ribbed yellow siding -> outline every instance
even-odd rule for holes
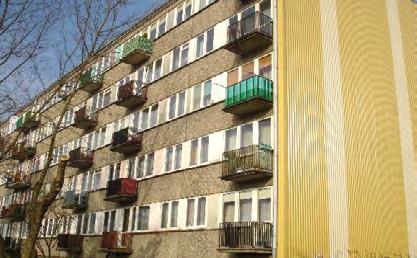
[[[417,257],[417,43],[417,5],[410,0],[279,0],[277,5],[278,61],[278,160],[278,216],[277,237],[278,257],[409,257]]]

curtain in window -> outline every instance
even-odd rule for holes
[[[241,199],[240,202],[240,222],[246,222],[251,221],[252,204],[252,200],[250,199]]]
[[[139,217],[138,226],[138,230],[146,230],[148,229],[149,215],[149,207],[140,207],[139,210]]]
[[[243,125],[241,128],[241,147],[245,147],[249,146],[253,144],[253,128],[252,124],[246,124],[248,125]]]
[[[197,220],[197,225],[204,225],[205,223],[205,216],[206,198],[204,197],[202,197],[198,199],[198,203]]]
[[[170,227],[177,227],[178,215],[178,203],[179,205],[178,201],[173,201],[171,204],[171,212]]]
[[[186,222],[186,226],[192,226],[194,223],[194,215],[195,205],[195,201],[194,199],[190,199],[188,200],[187,201],[187,213]]]
[[[235,202],[233,201],[228,201],[230,202],[225,202],[224,205],[223,216],[224,222],[233,222],[234,220],[235,206]]]
[[[226,141],[225,150],[227,151],[236,149],[237,133],[237,129],[235,128],[226,131]]]
[[[266,145],[271,146],[271,121],[270,119],[266,119],[259,122],[259,144],[262,145]]]
[[[259,208],[258,220],[264,222],[271,221],[271,199],[269,198],[265,198],[267,199],[260,199],[258,204]]]

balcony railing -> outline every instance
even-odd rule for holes
[[[22,239],[19,238],[5,237],[4,247],[6,253],[12,254],[12,257],[18,257],[18,255],[20,252],[22,244]]]
[[[257,145],[253,145],[251,146],[245,147],[235,150],[227,151],[223,153],[222,176],[221,175],[222,180],[239,182],[257,179],[264,178],[272,177],[273,173],[273,152],[269,146]]]
[[[137,190],[138,190],[137,186],[137,182],[135,179],[129,178],[121,178],[110,181],[108,181],[105,200],[107,201],[120,202],[129,202],[137,200],[138,195]]]
[[[142,146],[142,133],[137,131],[136,129],[129,127],[128,127],[113,133],[112,138],[112,143],[110,149],[111,151],[126,154],[130,154],[135,153],[140,151]]]
[[[24,171],[19,170],[14,173],[14,174],[7,178],[5,187],[11,189],[18,190],[22,190],[27,188],[30,187],[30,182],[31,184],[30,178],[30,174]]]
[[[16,122],[16,130],[19,131],[26,133],[27,133],[31,130],[38,128],[40,125],[40,117],[34,113],[32,112],[25,112]]]
[[[75,211],[80,211],[85,210],[88,206],[88,192],[84,191],[85,192],[75,193],[75,191],[66,191],[64,195],[63,203],[62,208],[65,209],[72,209]]]
[[[81,252],[82,251],[83,241],[83,236],[81,235],[67,234],[59,234],[57,237],[57,249],[60,251],[65,251],[72,254],[76,254]]]
[[[238,253],[272,253],[272,243],[273,227],[272,223],[266,222],[227,222],[223,223],[220,223],[219,230],[219,252]]]
[[[36,152],[36,145],[31,145],[24,142],[20,142],[13,146],[11,150],[11,159],[20,160],[18,161],[23,161],[34,156]]]
[[[74,127],[86,130],[92,129],[92,128],[96,127],[96,126],[98,122],[97,113],[92,113],[88,114],[87,111],[86,107],[83,107],[75,112]]]
[[[8,214],[6,217],[10,219],[12,221],[23,221],[26,215],[26,212],[25,205],[21,204],[13,204],[9,206],[9,209]]]
[[[261,76],[256,75],[241,81],[237,83],[226,88],[226,96],[224,110],[225,112],[230,113],[237,115],[245,115],[256,112],[272,108],[273,104],[273,81],[268,79]]]
[[[103,252],[117,254],[131,254],[132,252],[132,235],[128,233],[122,232],[113,231],[111,232],[103,232],[102,234],[100,251]]]
[[[123,106],[127,108],[131,108],[136,107],[140,105],[143,105],[147,100],[147,87],[143,87],[142,82],[138,81],[134,81],[132,80],[123,85],[118,88],[118,98],[115,104],[119,106]]]
[[[86,169],[92,166],[94,162],[93,159],[94,153],[91,151],[87,150],[87,148],[81,147],[78,148],[70,151],[69,153],[69,157],[68,166],[71,167],[82,169]]]
[[[252,14],[247,16],[236,22],[228,27],[228,42],[225,47],[229,50],[240,55],[246,55],[259,50],[263,49],[268,46],[272,44],[272,39],[273,23],[271,18],[261,12],[257,11]]]
[[[153,42],[149,39],[144,36],[141,36],[134,38],[124,44],[123,48],[123,52],[121,61],[128,64],[134,65],[139,64],[145,61],[149,58],[152,53],[153,49]]]
[[[101,75],[93,75],[93,69],[91,68],[88,70],[80,76],[80,89],[89,93],[93,93],[95,92],[102,87],[103,83],[103,76]]]
[[[0,217],[1,218],[7,218],[9,215],[9,209],[10,211],[9,207],[4,206],[1,208]]]

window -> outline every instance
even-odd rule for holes
[[[177,25],[181,23],[182,23],[183,19],[183,11],[182,6],[178,6],[180,7],[177,7],[177,14],[176,23]]]
[[[252,209],[252,201],[251,197],[249,198],[241,198],[239,202],[239,221],[242,222],[247,222],[251,221]]]
[[[185,110],[185,92],[181,92],[180,94],[179,92],[178,99],[178,114],[176,115],[180,116],[184,114]]]
[[[234,128],[226,131],[225,136],[225,151],[233,150],[236,149],[237,134],[237,130],[238,129]]]
[[[186,222],[186,226],[193,226],[194,222],[195,203],[195,199],[188,199],[187,202],[187,213]]]
[[[148,122],[148,117],[149,109],[146,109],[142,111],[141,128],[143,130],[147,128]]]
[[[159,59],[155,62],[155,69],[154,80],[156,80],[160,78],[162,74],[162,59],[163,58]]]
[[[204,107],[210,105],[212,103],[211,94],[212,88],[212,84],[211,80],[204,82],[204,86],[203,105]]]
[[[150,153],[152,154],[148,154],[147,158],[146,167],[146,176],[152,175],[153,174],[154,166],[154,153]]]
[[[197,198],[187,199],[187,206],[186,225],[187,227],[200,226],[206,225],[205,224],[206,214],[206,197],[201,197]]]
[[[121,164],[119,161],[119,163],[111,165],[110,164],[110,169],[108,181],[111,181],[119,178],[120,176],[120,172]]]
[[[173,148],[171,147],[166,149],[165,166],[165,171],[171,171],[172,169],[173,152]]]
[[[152,127],[156,125],[157,124],[158,116],[158,104],[155,105],[151,107],[150,116],[150,125],[148,126]]]
[[[167,21],[166,30],[167,30],[171,29],[174,25],[174,19],[175,13],[175,9],[171,11],[170,11],[167,16]]]
[[[207,31],[206,49],[206,53],[208,53],[212,51],[214,47],[214,29],[209,29],[211,30]]]
[[[206,1],[208,0],[199,0],[199,10],[204,9],[202,8],[206,7]]]
[[[271,221],[271,198],[263,198],[258,200],[258,210],[259,208],[258,215],[258,221],[262,221],[266,222],[267,221]]]
[[[163,203],[162,206],[162,211],[161,224],[161,228],[167,228],[168,226],[168,215],[169,203]]]
[[[173,119],[175,117],[176,103],[176,95],[175,95],[171,97],[169,102],[169,106],[168,119]]]
[[[128,177],[130,178],[134,178],[135,174],[135,158],[131,158],[130,160],[129,158],[128,167]]]
[[[197,38],[196,56],[196,58],[197,58],[201,57],[204,53],[204,39],[205,39],[204,35],[205,34],[201,35]]]
[[[185,4],[185,15],[184,20],[188,19],[191,16],[192,12],[192,5],[190,0],[188,0]]]
[[[134,231],[135,231],[136,227],[136,212],[138,208],[137,207],[133,207],[132,209],[132,213],[131,218],[132,218],[131,225],[131,229],[129,230]]]
[[[142,206],[144,207],[139,207],[138,220],[138,230],[148,230],[149,214],[150,209],[149,206]]]
[[[225,201],[223,207],[223,218],[224,222],[234,222],[235,205],[235,201],[231,200],[227,200],[229,201]]]
[[[170,223],[170,227],[177,227],[178,215],[178,207],[179,203],[178,201],[175,201],[171,202],[171,214]]]
[[[145,175],[145,156],[144,156],[137,158],[136,173],[136,178],[143,178]]]
[[[151,63],[146,69],[147,72],[145,73],[147,73],[146,78],[146,83],[151,83],[152,81],[153,70],[153,66]]]
[[[253,128],[252,124],[246,124],[248,125],[243,125],[241,128],[241,147],[245,147],[249,146],[253,144]]]
[[[180,64],[180,49],[179,47],[173,50],[173,62],[172,69],[173,71],[179,68]]]
[[[158,36],[160,36],[165,33],[166,29],[166,23],[165,19],[161,20],[159,22]]]
[[[188,58],[189,48],[188,43],[184,45],[183,45],[181,49],[181,66],[183,66],[187,64],[188,64]]]
[[[208,162],[209,143],[209,137],[207,136],[201,138],[201,142],[200,159],[200,163],[204,163]]]
[[[182,145],[180,144],[175,147],[175,160],[174,169],[176,170],[181,168],[182,154]]]
[[[201,98],[201,85],[198,85],[193,88],[193,110],[196,110],[200,108]]]
[[[104,213],[104,221],[103,232],[110,232],[115,230],[115,221],[116,211],[114,210],[112,211],[108,211]]]
[[[101,172],[102,171],[98,170],[94,172],[93,181],[93,186],[91,190],[96,190],[100,188]]]
[[[271,55],[269,55],[259,59],[259,75],[269,79],[273,78],[272,77],[271,71],[272,71],[271,59]]]
[[[253,61],[248,63],[244,65],[243,64],[242,71],[242,80],[245,80],[254,75],[254,63]]]
[[[196,139],[191,141],[190,160],[190,166],[197,165],[198,145],[198,139]]]
[[[264,145],[271,146],[271,119],[266,119],[259,122],[259,137],[258,141],[260,145]]]
[[[156,23],[152,25],[151,25],[149,37],[150,40],[152,40],[156,39],[157,33]]]
[[[87,234],[88,232],[88,226],[89,218],[89,214],[84,214],[83,217],[83,221],[82,234]]]
[[[76,230],[76,234],[81,234],[82,226],[82,221],[83,217],[82,215],[78,215],[77,218]]]
[[[238,70],[237,68],[233,70],[229,72],[228,71],[227,78],[227,86],[230,86],[236,84],[238,81]]]
[[[205,225],[205,221],[206,203],[206,197],[202,197],[198,198],[197,218],[197,226]]]

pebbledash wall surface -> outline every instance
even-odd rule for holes
[[[274,223],[273,208],[273,173],[274,133],[272,63],[273,43],[271,2],[267,0],[259,1],[211,0],[171,0],[105,50],[104,58],[92,61],[91,78],[68,90],[77,90],[71,103],[74,108],[68,111],[57,137],[53,163],[48,172],[52,179],[59,155],[70,154],[70,165],[67,169],[64,188],[56,203],[56,209],[65,213],[58,218],[51,214],[44,220],[42,238],[57,238],[57,244],[53,249],[53,256],[60,257],[77,254],[81,257],[105,257],[109,254],[136,257],[272,257]],[[51,129],[47,118],[53,119],[63,107],[62,96],[57,96],[43,112],[39,122],[27,123],[23,120],[11,119],[2,132],[2,138],[7,140],[16,135],[16,129],[25,131],[10,160],[0,167],[15,173],[0,188],[1,197],[0,232],[6,240],[6,250],[12,255],[18,253],[25,232],[24,206],[30,199],[30,182],[34,183],[44,165]],[[138,50],[126,58],[120,45],[136,35],[151,42],[153,49],[151,54],[137,45]]]
[[[279,257],[417,257],[417,151],[417,4],[410,0],[328,0],[306,1],[282,0],[277,2],[277,19],[275,33],[278,37],[278,92],[277,97],[278,123],[278,206],[277,241]]]

